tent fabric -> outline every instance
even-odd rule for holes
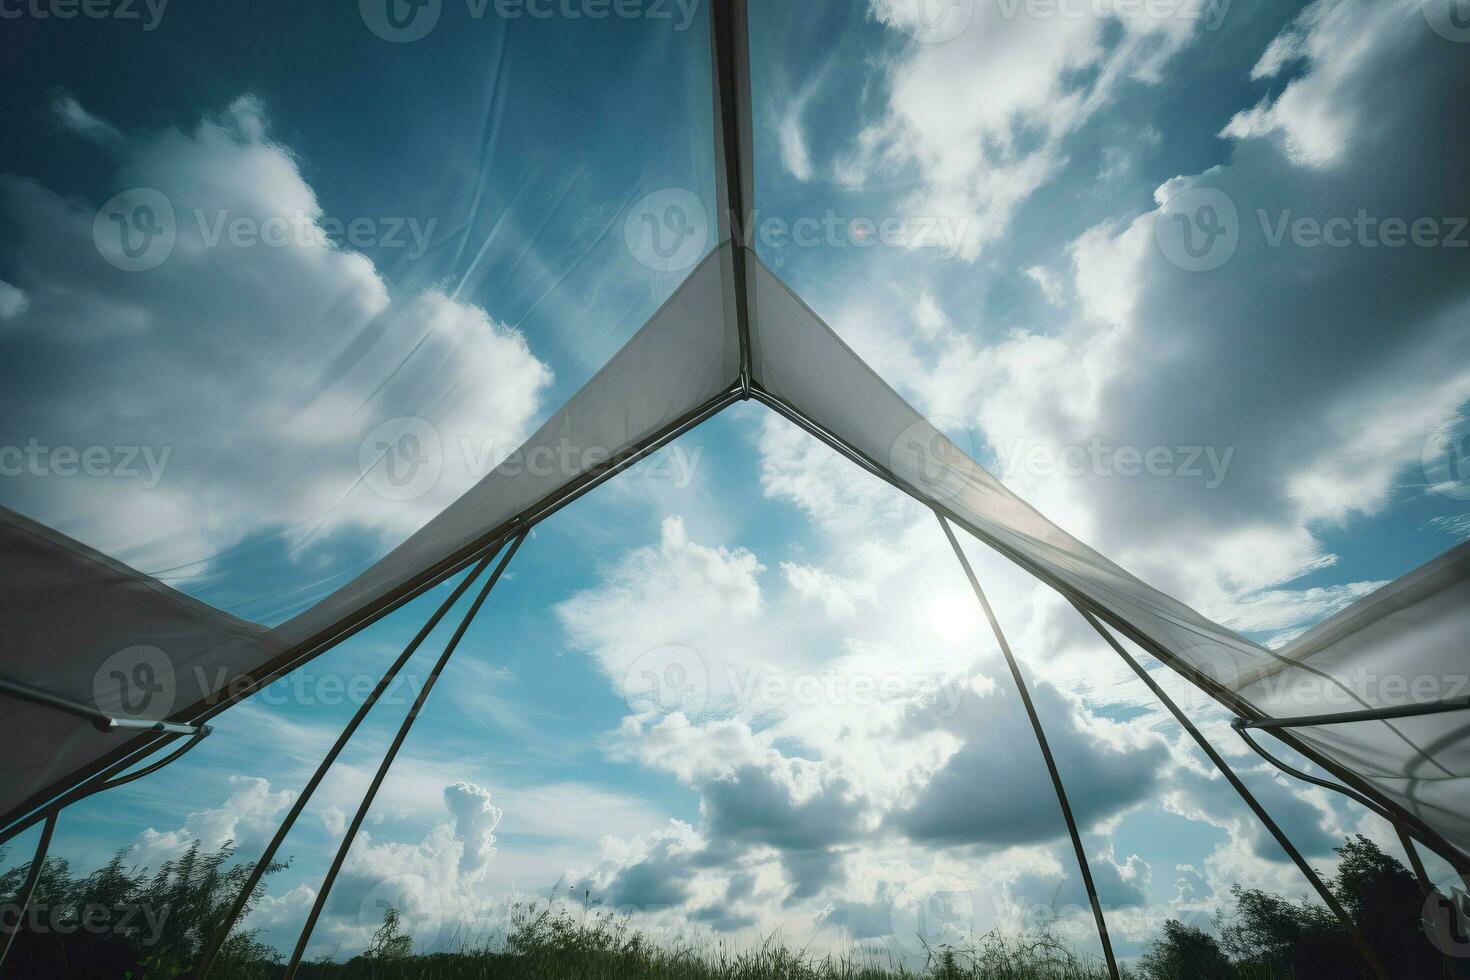
[[[1062,530],[1016,496],[902,399],[769,269],[757,262],[752,279],[754,377],[766,391],[821,426],[918,499],[950,512],[977,536],[1080,595],[1237,699],[1262,717],[1280,718],[1416,703],[1467,693],[1454,679],[1465,675],[1464,638],[1470,630],[1470,544],[1365,598],[1277,654],[1243,638],[1148,585]],[[1470,713],[1299,730],[1299,737],[1326,757],[1369,783],[1465,852],[1470,847],[1470,748]],[[1412,697],[1383,680],[1423,678],[1436,682],[1431,696]]]
[[[270,631],[209,607],[12,511],[0,507],[0,627],[6,638],[0,676],[99,709],[115,717],[163,719],[176,708],[206,697],[219,664],[262,662],[280,651],[281,643]],[[37,791],[81,769],[138,734],[122,730],[103,732],[87,718],[1,695],[0,740],[7,748],[0,770],[0,812],[9,812]]]
[[[7,639],[0,677],[111,712],[130,699],[135,670],[167,696],[132,700],[136,718],[189,720],[188,708],[208,702],[288,652],[349,627],[363,615],[522,516],[552,501],[590,470],[643,444],[653,435],[721,394],[738,373],[739,347],[723,310],[723,286],[732,256],[727,245],[711,253],[657,313],[593,379],[496,470],[382,560],[335,593],[273,630],[247,623],[205,605],[19,515],[0,508],[0,542],[6,561],[0,571],[0,627]],[[86,718],[6,697],[0,732],[10,750],[0,765],[0,811],[7,814],[39,792],[126,744],[137,732],[101,732]]]
[[[1366,707],[1393,707],[1470,696],[1470,665],[1466,658],[1465,637],[1470,634],[1470,545],[1470,541],[1342,610],[1283,648],[1262,671],[1236,690],[1270,717],[1297,717],[1356,711]],[[1368,721],[1298,729],[1299,737],[1324,754],[1341,761],[1383,794],[1434,828],[1462,850],[1470,850],[1470,712],[1454,712],[1384,721]]]

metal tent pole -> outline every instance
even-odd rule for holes
[[[484,603],[524,541],[528,531],[518,534],[477,596],[429,674],[379,766],[339,847],[296,944],[284,975],[284,980],[292,980],[296,974],[309,940],[347,855],[394,760],[440,675]]]
[[[422,644],[494,558],[495,550],[490,550],[464,578],[432,615],[385,673],[348,723],[300,793],[237,896],[229,911],[202,952],[195,974],[198,980],[206,978],[215,959],[290,831],[330,769],[371,710]]]
[[[52,810],[47,815],[27,877],[16,900],[16,920],[5,939],[3,948],[0,948],[0,968],[2,968],[16,936],[20,930],[39,881],[59,815],[59,810]]]
[[[1173,700],[1142,666],[1086,608],[1073,601],[1073,605],[1165,706],[1247,804],[1291,859],[1347,932],[1372,973],[1379,980],[1389,980],[1389,975],[1353,920],[1275,821],[1226,762]]]
[[[1041,722],[1018,664],[992,608],[968,560],[948,523],[937,511],[936,516],[968,578],[978,600],[984,611],[1008,665],[1043,756],[1063,814],[1090,902],[1111,977],[1118,980],[1120,976],[1102,909],[1078,827]]]

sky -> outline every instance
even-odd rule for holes
[[[1135,575],[1251,639],[1277,645],[1470,536],[1470,307],[1466,33],[1439,0],[751,2],[757,253],[872,367],[1012,490]],[[0,502],[240,617],[276,625],[348,580],[465,492],[603,367],[716,243],[708,23],[701,3],[511,5],[444,0],[404,26],[366,0],[306,14],[283,2],[212,11],[162,4],[67,19],[40,3],[4,26],[13,138],[0,143]],[[756,404],[732,408],[537,527],[467,634],[380,792],[313,938],[312,955],[361,950],[387,903],[404,909],[419,949],[503,928],[512,903],[556,898],[625,912],[650,933],[741,945],[778,933],[797,943],[911,960],[932,944],[1050,920],[1082,950],[1098,948],[1062,819],[1004,661],[933,515]],[[1133,957],[1170,916],[1205,926],[1236,882],[1300,896],[1307,885],[1149,693],[1057,596],[972,540],[965,547],[1025,670],[1075,808],[1119,953]],[[454,584],[448,583],[218,718],[216,733],[176,766],[66,811],[53,851],[88,869],[126,845],[136,865],[156,868],[196,838],[256,855],[362,696]],[[457,618],[452,614],[349,746],[285,845],[292,859],[246,924],[288,950],[373,769]],[[1398,852],[1386,824],[1321,789],[1291,785],[1246,752],[1218,707],[1168,672],[1156,672],[1319,869],[1345,834],[1362,833]],[[406,436],[431,466],[394,471]]]

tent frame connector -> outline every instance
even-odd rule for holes
[[[1018,663],[987,597],[970,563],[943,514],[934,512],[984,612],[1009,668],[1053,784],[1079,866],[1099,934],[1110,976],[1115,980],[1119,980],[1120,975],[1102,908],[1078,826],[1041,721]]]
[[[1317,777],[1288,764],[1269,752],[1252,738],[1247,727],[1233,724],[1232,726],[1249,748],[1264,760],[1285,774],[1297,779],[1331,790],[1345,796],[1368,809],[1397,827],[1402,827],[1402,822],[1397,816],[1363,794],[1351,788],[1329,780]]]
[[[1274,819],[1224,759],[1176,703],[1149,673],[1083,605],[1068,597],[1074,606],[1083,617],[1133,671],[1168,710],[1245,802],[1305,877],[1345,930],[1372,973],[1379,980],[1389,980],[1389,974],[1352,918]]]
[[[120,730],[129,730],[192,736],[201,733],[208,734],[208,726],[198,726],[151,719],[117,718],[96,707],[49,692],[8,680],[0,679],[0,693],[90,719],[99,730],[106,732]]]
[[[382,760],[340,844],[330,868],[322,883],[284,973],[284,980],[294,980],[314,929],[337,877],[378,792],[431,691],[497,583],[529,534],[528,528],[517,534],[478,594],[429,673]]]
[[[1247,729],[1269,730],[1287,728],[1315,727],[1420,717],[1470,709],[1470,697],[1462,697],[1435,702],[1369,709],[1361,711],[1283,718],[1236,718],[1231,724],[1238,732]]]

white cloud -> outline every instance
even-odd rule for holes
[[[1192,40],[1198,18],[1174,15],[1155,16],[1151,5],[1134,5],[1119,13],[1104,5],[1077,11],[1077,16],[1008,16],[1006,4],[980,3],[965,30],[951,43],[909,45],[887,65],[889,89],[887,115],[862,134],[842,169],[855,175],[911,167],[921,176],[921,187],[902,203],[903,214],[964,220],[965,231],[957,252],[972,263],[985,248],[1005,236],[1019,206],[1056,173],[1066,158],[1059,144],[1129,82],[1157,83],[1163,65]],[[871,0],[870,12],[879,21],[910,32],[923,23],[924,4],[918,0]],[[1108,28],[1121,25],[1121,38],[1108,46]],[[1090,70],[1090,81],[1075,81]]]
[[[176,858],[198,839],[205,848],[216,848],[230,840],[244,854],[263,848],[265,842],[279,824],[279,818],[294,799],[294,793],[286,789],[272,794],[268,780],[254,777],[232,776],[228,780],[233,789],[231,795],[220,807],[190,812],[180,827],[163,832],[151,827],[141,832],[130,845],[129,858],[139,866],[157,868],[165,861]]]
[[[0,176],[0,211],[14,230],[14,283],[28,294],[47,298],[12,323],[8,337],[34,346],[60,368],[45,378],[7,373],[3,437],[7,443],[75,447],[145,445],[169,454],[158,486],[120,479],[8,481],[8,504],[108,553],[145,568],[172,567],[194,561],[255,533],[285,529],[295,546],[345,527],[366,528],[386,547],[424,523],[478,479],[459,444],[517,444],[527,433],[552,374],[530,351],[524,337],[477,306],[453,301],[434,289],[394,296],[370,260],[319,235],[288,235],[270,244],[233,244],[228,235],[216,238],[221,220],[263,223],[275,218],[320,231],[323,210],[294,153],[270,137],[265,108],[257,99],[245,96],[191,128],[127,135],[116,149],[118,186],[153,188],[173,210],[178,243],[158,268],[128,273],[108,266],[93,239],[94,207],[28,179]],[[385,499],[362,474],[358,450],[377,426],[401,416],[421,416],[434,425],[442,446],[443,475],[421,496],[404,502]],[[74,127],[90,116],[65,99],[57,110]]]
[[[29,307],[29,299],[23,291],[7,282],[0,280],[0,321],[7,320],[23,315]]]
[[[121,140],[121,134],[110,124],[88,112],[71,94],[63,92],[57,95],[52,104],[53,111],[66,128],[78,134],[102,143],[109,143]]]

